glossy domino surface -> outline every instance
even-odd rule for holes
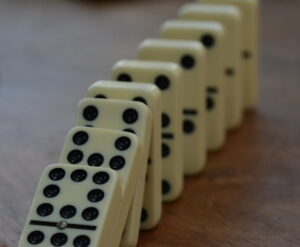
[[[141,154],[142,150],[138,138],[136,135],[122,131],[87,127],[75,127],[68,132],[60,159],[60,163],[78,165],[86,165],[98,167],[104,167],[112,169],[116,171],[120,178],[121,188],[123,193],[122,206],[122,211],[119,218],[119,222],[115,230],[116,232],[116,236],[113,240],[112,246],[118,245],[123,231],[130,207],[133,202],[133,200],[140,175],[145,173],[146,168],[146,164],[141,161]],[[134,199],[142,201],[142,197]]]
[[[147,163],[149,155],[150,140],[152,133],[152,112],[146,105],[140,102],[123,100],[96,98],[85,98],[79,102],[77,109],[77,118],[76,123],[80,125],[98,128],[103,128],[121,130],[136,134],[139,138],[143,149],[142,162]],[[140,181],[138,187],[137,193],[144,198],[143,208],[141,214],[141,206],[138,201],[132,204],[132,210],[135,215],[132,222],[138,233],[140,222],[145,223],[155,220],[156,225],[160,219],[161,203],[154,204],[155,200],[155,190],[151,190],[152,193],[144,194],[146,174],[140,174]],[[148,181],[148,186],[155,187],[155,185],[149,183],[152,181]],[[93,118],[89,118],[92,114]]]
[[[207,149],[213,151],[219,149],[223,146],[225,139],[225,132],[226,128],[225,117],[225,96],[223,72],[224,60],[224,29],[218,22],[206,22],[204,23],[188,21],[176,21],[166,27],[162,27],[161,36],[162,38],[176,40],[183,42],[188,42],[186,40],[194,40],[192,41],[205,47],[205,58],[206,66],[204,72],[202,67],[199,68],[198,74],[194,75],[194,78],[200,78],[201,75],[206,72],[205,83],[205,95],[206,103],[205,101],[206,113],[206,135]],[[192,74],[191,70],[187,70],[185,74]],[[190,91],[187,97],[190,97]],[[189,79],[188,81],[196,79]]]
[[[243,98],[244,82],[242,79],[243,68],[240,62],[240,52],[242,43],[241,26],[241,13],[237,7],[228,5],[204,4],[197,3],[193,4],[188,4],[183,6],[179,11],[179,17],[184,20],[205,21],[215,21],[220,23],[223,27],[225,31],[224,36],[224,63],[223,72],[225,96],[226,103],[225,108],[226,125],[228,129],[236,128],[242,122],[243,104]],[[173,22],[166,22],[166,29],[171,28]]]
[[[176,200],[181,194],[183,187],[183,135],[182,130],[183,118],[182,113],[183,109],[182,100],[182,91],[183,87],[182,82],[182,72],[179,66],[175,63],[163,62],[157,62],[137,60],[122,60],[114,65],[112,73],[113,79],[122,81],[126,76],[127,80],[126,83],[137,82],[155,84],[160,90],[162,94],[162,114],[160,119],[162,131],[161,134],[162,142],[161,146],[162,152],[162,192],[164,201]],[[131,81],[128,81],[129,77]]]
[[[113,227],[118,219],[118,215],[120,210],[122,195],[119,178],[116,172],[110,169],[84,166],[80,165],[76,166],[57,164],[46,168],[41,178],[18,246],[20,247],[37,246],[48,246],[87,247],[110,246],[110,232],[113,231]]]
[[[202,0],[199,2],[214,4],[220,4],[233,5],[239,8],[242,18],[241,22],[242,28],[242,45],[240,55],[241,59],[241,63],[244,68],[243,71],[243,79],[245,82],[244,92],[243,96],[244,100],[243,106],[244,104],[245,109],[253,109],[256,105],[259,91],[258,86],[258,34],[259,12],[259,0]]]
[[[147,170],[147,175],[144,194],[144,209],[148,209],[154,213],[150,214],[148,218],[148,211],[144,210],[143,209],[141,219],[142,223],[141,226],[147,228],[150,226],[157,224],[161,216],[162,206],[161,208],[162,199],[161,192],[162,188],[161,183],[162,183],[161,172],[161,124],[161,94],[158,88],[153,85],[142,83],[126,83],[114,81],[98,81],[90,86],[88,90],[87,97],[96,98],[115,99],[135,101],[144,103],[149,107],[152,113],[152,128],[150,148]],[[136,226],[131,227],[126,225],[127,230],[123,233],[122,242],[123,246],[131,245],[137,241],[137,232],[134,230]],[[145,218],[149,220],[147,224],[145,219]],[[146,222],[145,226],[143,222]]]

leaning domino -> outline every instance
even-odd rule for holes
[[[152,113],[146,105],[140,102],[110,99],[85,98],[79,102],[77,109],[77,119],[76,123],[79,125],[84,125],[99,128],[103,128],[127,131],[135,134],[139,137],[143,150],[143,157],[141,162],[147,163],[149,155],[150,139],[152,131]],[[143,223],[150,223],[155,222],[154,226],[157,224],[160,218],[160,211],[161,203],[157,205],[144,203],[142,213],[138,211],[139,206],[137,201],[131,207],[132,218],[128,218],[133,222],[127,222],[125,229],[125,231],[131,231],[135,233],[135,239],[138,240],[138,233],[141,220],[141,215]],[[139,184],[137,188],[137,193],[141,193],[145,202],[153,202],[156,195],[153,193],[156,191],[151,191],[152,193],[144,195],[145,176],[141,175]],[[155,185],[148,185],[152,187]]]
[[[107,247],[116,247],[119,245],[112,245],[111,240],[116,237],[116,228],[119,219],[118,216],[121,211],[122,194],[119,177],[115,171],[105,168],[98,168],[79,165],[75,166],[58,164],[48,166],[43,173],[41,178],[18,246],[20,247],[41,246],[53,246],[96,247],[100,246]]]
[[[116,171],[120,178],[122,193],[122,211],[119,217],[119,221],[114,231],[115,235],[111,244],[113,246],[118,246],[124,229],[126,220],[129,213],[129,209],[132,204],[134,196],[139,195],[135,193],[139,178],[145,174],[146,164],[141,162],[141,148],[140,143],[136,135],[122,131],[87,127],[75,127],[68,133],[60,159],[60,163],[78,165],[100,166],[110,168]],[[140,204],[144,198],[140,198],[135,198],[134,200],[140,200]]]
[[[147,105],[152,110],[152,130],[149,159],[148,162],[147,178],[145,187],[144,208],[141,220],[141,227],[144,229],[148,229],[152,226],[157,224],[161,216],[161,205],[162,201],[161,190],[161,126],[161,94],[157,87],[153,85],[138,83],[130,83],[130,84],[114,81],[99,81],[90,86],[87,95],[89,97],[98,98],[115,99],[128,100],[141,102]],[[123,237],[123,242],[132,242],[132,234],[126,231]],[[154,214],[149,214],[147,210],[154,212]]]

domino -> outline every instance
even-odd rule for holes
[[[140,206],[143,199],[142,197],[138,198],[134,198],[137,184],[138,186],[139,177],[145,175],[146,164],[141,162],[141,157],[140,155],[142,151],[140,143],[136,135],[122,131],[87,127],[76,127],[71,129],[67,136],[60,159],[60,163],[76,165],[85,165],[109,168],[116,171],[120,178],[122,193],[122,211],[118,218],[118,223],[114,230],[114,237],[110,246],[119,246],[122,233],[124,229],[126,220],[129,213],[129,209],[133,201],[140,200]],[[141,208],[137,211],[141,213]]]
[[[19,243],[18,247],[40,246],[95,247],[101,246],[106,247],[110,247],[111,239],[115,237],[112,233],[118,223],[118,217],[121,207],[122,194],[119,177],[116,172],[110,169],[84,166],[74,166],[59,164],[47,166],[41,178],[22,234]]]
[[[148,212],[144,210],[143,211],[141,219],[141,227],[144,229],[148,229],[151,225],[155,224],[159,221],[161,214],[161,206],[158,207],[153,205],[161,205],[162,199],[161,192],[162,188],[161,183],[162,183],[161,172],[161,99],[161,93],[157,87],[149,84],[135,83],[126,83],[114,81],[98,81],[90,86],[87,93],[87,97],[97,98],[115,99],[137,101],[146,104],[150,109],[152,113],[152,130],[150,148],[149,160],[147,172],[147,178],[145,188],[144,204],[150,209],[154,207],[156,211],[155,214],[158,218],[153,217],[148,219]],[[133,242],[132,235],[127,230],[123,236],[123,242]],[[156,195],[152,199],[146,195]]]
[[[176,138],[171,147],[172,153],[163,159],[164,177],[169,176],[177,181],[182,179],[180,172],[181,168],[177,171],[173,164],[179,164],[181,153],[179,157],[178,155],[183,147],[184,148],[188,142],[193,142],[196,152],[185,152],[183,157],[185,174],[191,175],[197,173],[203,169],[206,160],[205,125],[205,120],[200,118],[201,112],[201,108],[204,104],[204,82],[192,84],[188,89],[189,91],[186,101],[191,98],[191,92],[196,91],[200,91],[195,101],[196,103],[192,102],[192,107],[197,107],[198,115],[191,120],[187,119],[184,122],[182,115],[186,109],[191,108],[185,105],[183,100],[181,107],[180,99],[182,92],[186,92],[183,81],[182,70],[176,63],[164,62],[159,62],[136,60],[121,60],[114,66],[112,74],[113,79],[118,80],[123,80],[123,78],[130,78],[130,81],[136,81],[150,83],[157,85],[161,90],[163,98],[163,112],[162,116],[163,122],[163,131],[162,135],[163,139],[167,139],[170,135],[166,132],[176,133]],[[176,199],[180,194],[182,190],[182,182],[180,181],[177,192],[172,196],[172,200]],[[179,144],[177,133],[181,133],[180,138],[184,137],[185,145]],[[186,136],[181,135],[182,128],[181,123],[186,126],[185,132]],[[173,168],[174,175],[170,175],[170,168]],[[187,127],[192,125],[194,131]],[[196,139],[191,140],[192,136]],[[180,125],[176,124],[180,121]],[[166,200],[170,199],[170,195]],[[193,118],[193,113],[190,117]],[[178,144],[176,146],[175,140]]]
[[[139,138],[143,148],[142,162],[147,163],[149,155],[150,140],[152,129],[152,114],[150,109],[144,104],[140,102],[109,99],[105,99],[85,98],[79,102],[77,109],[77,125],[83,125],[99,128],[104,128],[127,131],[136,134]],[[162,204],[161,201],[156,200],[156,193],[161,193],[151,189],[149,194],[144,194],[145,176],[141,175],[139,184],[137,188],[137,193],[144,197],[144,201],[142,213],[143,220],[142,221],[145,226],[154,227],[159,222]],[[141,213],[137,210],[142,206],[137,203],[133,203],[133,207],[131,210],[136,216],[132,218],[134,227],[130,227],[130,230],[140,226]],[[156,185],[148,184],[148,187],[155,188]],[[138,233],[138,228],[134,231]],[[137,233],[136,239],[139,237]],[[154,202],[158,202],[155,205]]]
[[[150,83],[156,85],[160,90],[162,94],[162,114],[161,119],[162,131],[161,135],[163,140],[162,145],[162,153],[163,201],[172,201],[177,199],[180,195],[183,189],[183,144],[182,121],[183,123],[182,112],[183,108],[182,101],[182,91],[183,87],[181,79],[181,69],[177,64],[164,62],[153,62],[137,60],[121,60],[113,66],[112,77],[114,80],[123,81],[131,81],[146,83]]]
[[[242,15],[241,25],[242,27],[242,45],[240,54],[241,62],[242,66],[244,67],[243,72],[243,79],[245,83],[244,92],[243,96],[244,102],[243,104],[246,109],[252,109],[257,105],[258,91],[258,36],[259,4],[259,0],[200,0],[204,3],[233,5],[239,8]]]
[[[233,129],[237,127],[241,124],[243,111],[242,98],[243,93],[242,68],[240,65],[241,33],[241,14],[238,8],[234,6],[226,5],[203,4],[199,4],[188,4],[182,7],[179,12],[180,18],[185,20],[206,21],[215,21],[220,22],[223,26],[225,31],[224,40],[224,50],[225,60],[223,72],[224,78],[224,84],[226,104],[225,109],[226,125],[228,129]],[[174,28],[173,23],[176,27],[176,21],[174,22],[170,21],[165,24],[162,31],[168,32],[168,30]]]
[[[175,62],[181,66],[183,70],[183,75],[184,85],[188,85],[204,84],[207,92],[206,105],[206,114],[202,114],[202,116],[206,115],[207,121],[206,141],[208,150],[215,150],[221,147],[225,140],[225,127],[224,104],[224,99],[223,82],[221,79],[221,71],[223,59],[222,53],[223,47],[223,28],[215,22],[214,28],[210,30],[214,35],[214,39],[217,44],[219,44],[210,55],[205,50],[200,42],[184,40],[172,40],[176,39],[177,35],[170,37],[172,39],[149,39],[142,42],[139,48],[139,58],[143,60],[154,60]],[[189,85],[184,89],[189,90],[185,97],[184,102],[190,101],[188,106],[193,108],[188,108],[183,112],[189,120],[192,114],[196,113],[195,106],[192,105],[193,99],[201,98],[201,96],[199,97],[198,91],[188,89]],[[185,148],[183,153],[190,155],[199,150],[195,150],[193,143],[197,140],[193,139],[195,141],[184,143]],[[202,108],[202,113],[205,106],[203,103],[197,106]],[[191,127],[189,124],[183,127],[187,130]],[[207,70],[207,81],[205,78],[205,73]],[[208,62],[206,67],[205,65],[206,59]],[[190,32],[194,35],[194,30]],[[215,62],[213,66],[211,61]],[[206,121],[202,121],[204,125]],[[201,112],[200,110],[197,114]]]

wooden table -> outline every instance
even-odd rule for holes
[[[67,131],[73,126],[77,102],[84,96],[88,86],[98,79],[108,79],[112,65],[119,59],[135,57],[138,44],[144,39],[157,36],[158,27],[164,20],[175,17],[176,10],[187,1],[174,0],[154,1],[103,1],[39,0],[0,0],[0,135],[0,240],[3,246],[16,246],[42,170],[49,164],[57,162]],[[183,246],[236,247],[260,246],[281,247],[300,246],[300,236],[300,105],[300,28],[299,1],[262,0],[261,96],[257,110],[246,115],[243,125],[236,131],[229,133],[226,145],[220,152],[210,155],[205,173],[200,176],[186,179],[184,193],[179,201],[164,205],[162,221],[156,230],[141,233],[139,247]]]

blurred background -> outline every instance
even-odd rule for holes
[[[97,80],[109,79],[112,65],[120,59],[135,58],[137,54],[136,49],[142,40],[158,36],[158,29],[165,20],[176,17],[177,9],[189,1],[183,0],[79,1],[63,0],[0,0],[0,187],[0,243],[4,246],[16,246],[42,170],[49,164],[57,162],[67,132],[74,124],[76,105],[85,94],[88,86]],[[300,1],[262,0],[261,5],[261,32],[260,45],[261,49],[260,72],[261,94],[257,110],[247,114],[241,128],[229,134],[226,145],[222,151],[210,156],[207,171],[200,177],[187,180],[184,195],[178,202],[164,206],[164,214],[161,225],[155,230],[141,235],[140,246],[199,246],[203,244],[210,246],[300,246],[300,203],[299,198],[300,129],[299,98],[300,84],[300,27]],[[198,211],[189,211],[189,204],[197,203]]]

